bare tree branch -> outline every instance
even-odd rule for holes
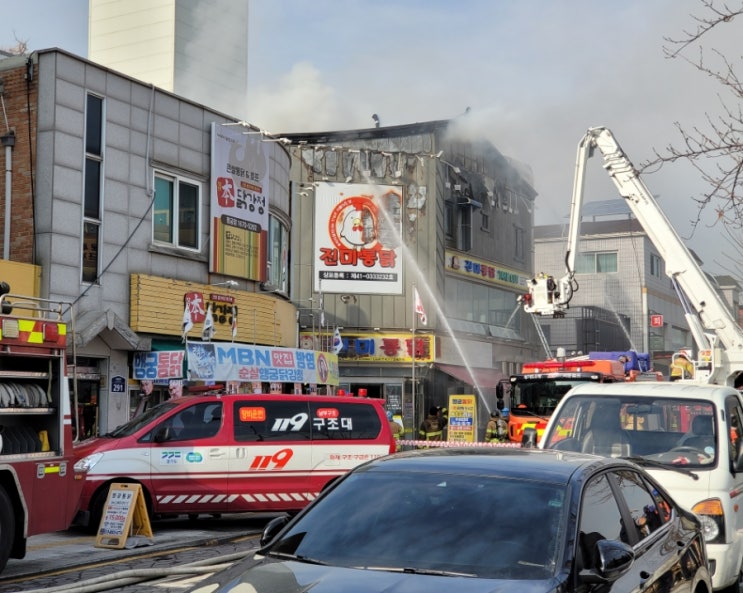
[[[711,226],[721,225],[725,229],[729,242],[736,250],[738,256],[731,261],[738,261],[743,250],[743,242],[735,232],[743,229],[743,101],[743,80],[738,73],[742,65],[740,56],[735,62],[716,48],[706,49],[702,43],[711,39],[710,32],[723,26],[739,27],[743,22],[743,2],[700,0],[703,16],[691,15],[695,27],[683,31],[678,38],[665,37],[664,54],[671,59],[681,59],[720,86],[717,96],[718,108],[715,115],[705,112],[706,125],[689,127],[679,122],[675,122],[681,141],[654,152],[654,157],[641,165],[639,170],[657,169],[665,164],[682,160],[692,164],[708,187],[702,194],[692,198],[698,205],[697,215],[692,221],[692,234],[701,223],[704,211],[712,209],[715,215]]]
[[[713,29],[721,24],[728,23],[736,16],[743,14],[743,6],[736,8],[732,8],[726,3],[719,9],[714,6],[714,0],[700,0],[700,4],[711,13],[711,16],[699,17],[691,14],[692,20],[696,22],[696,31],[691,31],[683,30],[683,36],[678,39],[666,37],[664,39],[668,45],[664,47],[664,51],[667,56],[671,58],[678,57],[684,49],[698,41],[706,34]]]
[[[28,40],[20,40],[14,33],[14,37],[16,42],[16,45],[9,47],[0,47],[0,51],[4,52],[11,55],[23,55],[27,53],[28,49]]]

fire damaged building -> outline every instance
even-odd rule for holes
[[[289,266],[293,298],[298,307],[300,346],[310,348],[334,347],[338,354],[341,389],[385,399],[390,410],[401,415],[409,435],[417,432],[417,425],[432,405],[445,407],[452,394],[474,395],[481,424],[487,420],[486,410],[495,409],[495,389],[499,381],[541,353],[533,322],[520,308],[518,300],[532,274],[532,234],[535,193],[527,168],[504,157],[491,142],[460,135],[461,121],[455,119],[347,131],[277,134],[290,147],[292,218],[303,230],[292,234]]]

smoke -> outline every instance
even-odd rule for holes
[[[361,120],[359,105],[349,106],[344,103],[335,88],[324,81],[320,72],[314,65],[306,61],[294,64],[289,72],[278,79],[277,83],[269,86],[262,86],[252,91],[248,110],[248,118],[253,114],[260,119],[260,126],[277,133],[287,132],[314,132],[341,129]],[[371,111],[366,107],[368,123],[358,127],[371,127]]]
[[[373,128],[372,113],[378,113],[383,127],[443,119],[453,119],[452,132],[462,138],[490,140],[504,156],[530,167],[537,196],[535,218],[537,225],[568,220],[577,145],[588,127],[604,125],[613,130],[631,160],[638,166],[669,144],[680,141],[674,122],[704,126],[705,112],[719,109],[715,85],[682,60],[668,60],[663,53],[664,37],[675,36],[694,26],[690,15],[704,12],[700,0],[659,0],[652,2],[597,3],[593,0],[494,2],[466,0],[456,5],[427,2],[398,3],[381,0],[372,9],[367,2],[344,3],[343,21],[363,23],[368,34],[342,24],[329,3],[321,1],[329,20],[308,19],[316,3],[255,3],[259,19],[268,24],[251,44],[251,64],[257,64],[250,78],[261,83],[250,87],[247,120],[275,132],[294,132]],[[645,180],[678,231],[709,265],[720,250],[710,230],[702,227],[693,238],[691,221],[696,218],[696,205],[691,198],[704,187],[698,173],[681,162],[644,176]],[[587,169],[586,201],[616,199],[617,191],[597,161]],[[733,22],[712,41],[735,59],[739,27]],[[392,18],[401,10],[405,18]]]

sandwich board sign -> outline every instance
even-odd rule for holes
[[[124,483],[113,483],[110,487],[98,530],[95,546],[107,548],[121,549],[126,547],[128,537],[147,537],[150,544],[153,536],[142,488],[140,484]]]

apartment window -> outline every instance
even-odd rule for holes
[[[484,213],[481,213],[481,230],[486,231],[486,232],[490,230],[489,219],[489,215]]]
[[[662,278],[662,259],[658,255],[654,254],[650,254],[650,275],[657,278]]]
[[[201,190],[200,186],[197,182],[176,176],[170,176],[156,172],[155,179],[155,196],[153,220],[153,240],[160,243],[170,244],[176,247],[199,250],[199,221]]]
[[[524,261],[525,257],[525,232],[523,228],[518,227],[514,227],[514,256],[515,260],[520,261]]]
[[[289,241],[289,234],[285,225],[278,218],[269,215],[269,234],[268,267],[267,280],[271,287],[282,292],[287,292],[287,276]]]
[[[576,273],[616,273],[618,269],[616,252],[587,252],[577,254],[575,269]]]
[[[83,204],[82,269],[81,277],[83,282],[93,283],[98,281],[100,265],[100,251],[99,246],[100,236],[102,200],[103,142],[104,103],[102,98],[92,94],[88,94],[86,100],[85,129],[85,150]]]

